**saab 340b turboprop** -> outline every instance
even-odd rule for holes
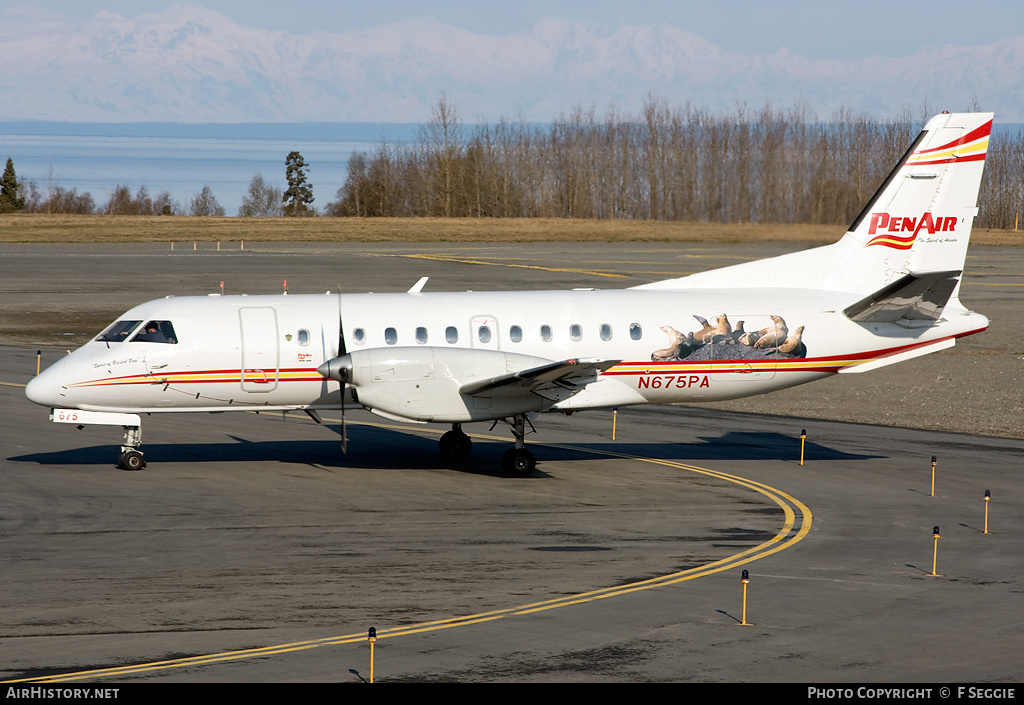
[[[989,320],[966,309],[957,298],[992,124],[992,114],[943,114],[931,119],[843,237],[832,245],[621,290],[431,293],[422,291],[423,279],[407,293],[188,297],[154,300],[131,309],[105,331],[34,378],[25,389],[29,400],[52,409],[51,419],[61,423],[122,425],[126,431],[119,464],[127,470],[143,467],[140,413],[302,410],[317,420],[319,411],[361,407],[389,420],[452,424],[439,443],[446,458],[466,457],[471,445],[462,423],[506,420],[516,441],[501,462],[507,475],[529,476],[537,462],[524,443],[528,416],[537,412],[605,409],[635,404],[719,401],[769,392],[843,373],[863,372],[947,348],[958,338],[985,330]]]

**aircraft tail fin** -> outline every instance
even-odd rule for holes
[[[869,294],[880,290],[907,275],[962,271],[973,222],[993,117],[992,113],[943,113],[931,119],[840,240],[832,245],[646,285],[637,288],[813,288]],[[956,298],[956,286],[950,295]]]
[[[974,218],[978,212],[977,201],[993,118],[991,113],[976,114],[941,114],[931,119],[901,161],[852,224],[847,235],[862,250],[874,249],[882,252],[887,261],[896,264],[905,253],[897,273],[962,270]]]

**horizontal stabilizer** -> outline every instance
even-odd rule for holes
[[[587,384],[596,380],[599,374],[617,364],[621,360],[589,359],[569,359],[497,376],[463,385],[459,390],[461,394],[474,395],[514,386],[522,388],[524,392],[533,392],[547,397],[546,390],[562,390],[558,397],[566,398],[583,388]]]
[[[926,345],[917,347],[903,352],[876,359],[866,363],[845,367],[839,370],[840,373],[863,373],[919,357],[953,347],[956,343],[953,337]]]
[[[894,322],[902,319],[913,320],[937,320],[941,315],[959,281],[961,271],[931,272],[923,274],[908,274],[846,308],[843,313],[854,322]]]

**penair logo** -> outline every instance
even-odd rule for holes
[[[918,218],[903,216],[894,217],[887,213],[872,213],[869,228],[869,235],[877,235],[867,242],[864,247],[878,245],[895,249],[906,250],[911,248],[919,232],[923,230],[929,234],[934,234],[938,232],[954,232],[958,218],[953,216],[943,217],[935,217],[930,212],[926,212]],[[899,233],[910,233],[905,236]]]

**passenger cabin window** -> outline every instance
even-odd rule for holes
[[[115,323],[98,336],[96,340],[100,342],[122,342],[127,339],[132,332],[141,322],[140,320],[122,320]]]
[[[358,345],[363,345],[366,339],[365,332],[364,328],[357,328],[353,330],[353,338],[354,342]]]
[[[299,329],[297,336],[297,341],[300,346],[308,346],[310,341],[310,335],[308,330],[304,329]]]
[[[602,324],[600,327],[600,339],[603,341],[610,341],[612,338],[612,327],[608,324]]]
[[[541,339],[545,342],[550,342],[552,339],[552,330],[550,326],[551,325],[543,324],[540,329]]]
[[[428,335],[426,327],[417,327],[415,331],[415,339],[418,344],[426,344],[428,341]]]
[[[577,342],[582,339],[582,326],[579,324],[572,324],[570,327],[570,337],[572,341]]]
[[[514,343],[518,343],[522,341],[522,331],[521,327],[517,325],[513,325],[510,329],[509,335],[510,341]]]
[[[445,336],[446,341],[450,344],[456,344],[458,341],[458,331],[456,327],[452,326],[448,326],[446,329]]]
[[[642,329],[639,323],[632,323],[629,328],[629,332],[631,340],[640,340],[642,337]]]
[[[177,343],[173,327],[170,321],[148,321],[132,339],[132,342],[147,342],[173,344]]]
[[[398,337],[396,329],[392,327],[385,328],[385,342],[389,345],[394,345],[397,343]]]
[[[492,333],[489,326],[480,326],[478,330],[478,338],[481,343],[486,344],[490,342]]]

